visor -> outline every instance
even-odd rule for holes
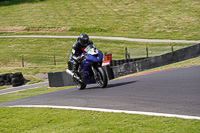
[[[81,43],[82,46],[87,46],[88,44],[88,39],[84,39],[86,40],[82,40]]]

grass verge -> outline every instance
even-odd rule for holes
[[[25,83],[26,85],[33,84],[41,82],[45,82],[44,81],[43,79],[36,78],[28,75],[24,75],[25,81]],[[2,89],[6,89],[12,87],[12,85],[8,85],[10,86],[0,86],[0,91]]]
[[[121,113],[113,113],[90,111],[84,111],[65,109],[40,108],[18,108],[0,107],[0,132],[3,133],[21,132],[40,133],[42,132],[47,133],[52,132],[61,133],[66,132],[70,133],[89,132],[87,133],[94,132],[113,132],[117,133],[126,132],[132,132],[137,133],[141,132],[156,133],[154,132],[163,133],[172,133],[176,132],[187,133],[196,133],[200,131],[200,120],[188,120],[176,118],[159,117],[151,116],[137,115]]]
[[[11,93],[0,95],[0,103],[9,101],[23,98],[33,96],[42,94],[56,91],[67,89],[72,87],[73,86],[63,87],[53,87],[43,86],[45,87],[34,88],[36,89],[31,89],[23,91],[22,91]]]

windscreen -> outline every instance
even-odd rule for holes
[[[91,44],[87,46],[84,51],[87,53],[91,50],[89,49],[96,48],[93,44],[92,44]]]

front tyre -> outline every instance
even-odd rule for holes
[[[80,90],[82,90],[86,88],[86,84],[81,83],[77,83],[79,84],[76,84],[76,87]]]
[[[97,76],[96,83],[97,83],[99,87],[104,88],[107,86],[108,81],[107,76],[105,71],[102,67],[98,67],[97,72]]]
[[[77,88],[80,90],[82,90],[86,88],[86,84],[83,83],[79,81],[74,77],[73,76],[74,83],[75,83]]]

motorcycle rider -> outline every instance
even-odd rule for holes
[[[75,75],[78,75],[76,76],[80,77],[78,74],[78,68],[80,64],[83,59],[81,56],[81,55],[84,51],[84,49],[89,45],[94,43],[90,40],[89,41],[89,36],[86,34],[83,33],[81,34],[80,35],[75,42],[72,47],[72,56],[73,64],[73,68]]]

